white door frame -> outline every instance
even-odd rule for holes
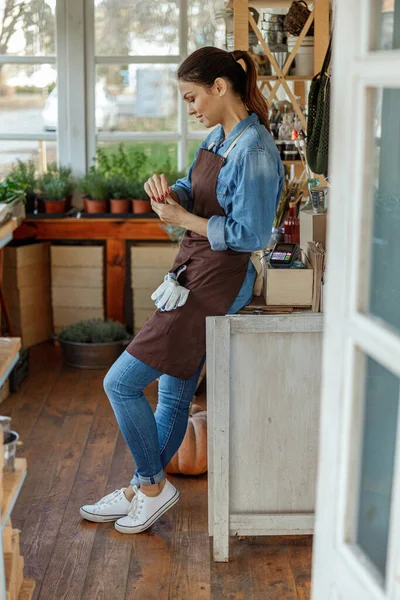
[[[400,335],[369,317],[366,310],[373,209],[370,177],[372,170],[372,137],[367,126],[371,124],[372,88],[387,87],[400,88],[400,51],[369,52],[369,32],[373,30],[373,0],[336,0],[335,33],[333,59],[330,172],[332,186],[329,211],[327,284],[323,379],[317,510],[313,566],[313,600],[400,600],[400,427],[398,423],[386,579],[386,585],[376,569],[354,544],[357,515],[356,501],[359,482],[360,448],[363,413],[363,391],[359,382],[363,380],[364,363],[360,356],[367,354],[400,378]]]

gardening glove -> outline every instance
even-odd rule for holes
[[[178,283],[178,276],[187,268],[185,264],[178,270],[177,274],[173,273],[168,273],[164,278],[163,282],[151,296],[151,298],[155,303],[157,308],[163,311],[171,311],[178,307],[182,307],[186,302],[189,294],[189,290]]]

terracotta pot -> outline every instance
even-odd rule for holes
[[[128,199],[111,199],[110,202],[110,212],[113,213],[127,213],[131,212],[131,201]]]
[[[107,211],[107,200],[98,200],[86,198],[85,207],[86,212],[91,213],[106,213]]]
[[[65,198],[64,200],[58,201],[51,201],[45,200],[43,201],[45,214],[46,213],[64,213],[65,211]]]
[[[152,212],[150,200],[142,200],[134,199],[132,200],[133,206],[133,212],[136,214],[141,214],[150,213]]]

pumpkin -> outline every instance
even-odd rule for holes
[[[192,404],[185,436],[180,447],[165,469],[166,472],[171,474],[198,475],[207,472],[207,411],[198,405]]]

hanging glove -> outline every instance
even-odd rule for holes
[[[182,307],[186,302],[189,294],[189,290],[178,283],[178,276],[187,268],[185,264],[178,270],[177,274],[173,273],[169,273],[164,277],[164,281],[151,296],[151,298],[155,303],[157,308],[163,311],[171,311],[178,307]]]

